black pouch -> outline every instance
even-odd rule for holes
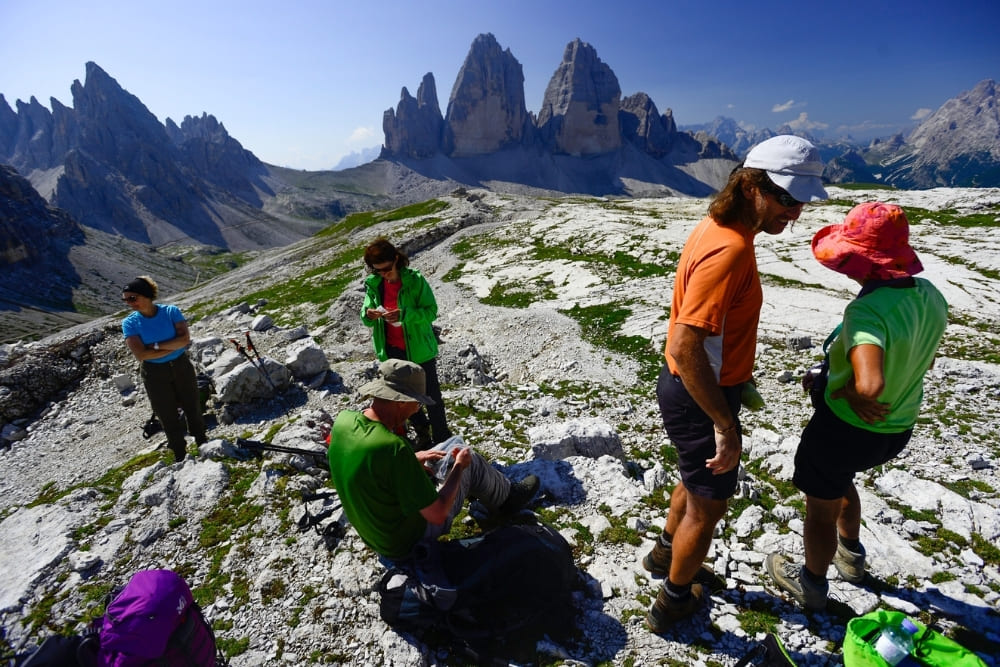
[[[824,401],[824,395],[828,382],[829,366],[829,347],[840,332],[842,327],[842,322],[830,333],[824,342],[822,348],[824,355],[823,360],[809,369],[802,380],[803,387],[809,394],[812,405],[816,410]]]
[[[143,425],[142,434],[144,439],[149,439],[156,434],[163,431],[162,425],[154,413],[147,422]]]
[[[772,633],[768,633],[764,640],[756,644],[750,652],[734,665],[734,667],[796,667],[794,663],[778,637]]]
[[[808,384],[808,391],[812,405],[816,410],[823,403],[825,391],[828,383],[829,363],[828,358],[824,358],[822,362],[814,366],[807,371],[807,375],[810,379],[809,380],[803,379],[803,384]]]

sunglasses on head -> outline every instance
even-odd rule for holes
[[[128,296],[123,296],[122,301],[128,303],[132,303],[137,301],[138,297],[139,296],[132,295]]]
[[[395,263],[395,259],[386,265],[381,266],[369,265],[369,272],[383,274],[391,272],[393,270]]]
[[[790,208],[798,206],[803,204],[803,202],[798,201],[783,189],[775,185],[765,185],[761,188],[764,193],[771,195],[782,207]]]

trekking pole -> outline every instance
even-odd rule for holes
[[[235,338],[229,338],[230,342],[233,343],[238,352],[256,369],[263,375],[275,392],[278,392],[277,388],[264,367],[262,362],[258,362],[252,357],[244,346]]]
[[[313,457],[318,463],[318,467],[323,467],[326,463],[326,452],[276,445],[264,442],[256,441],[243,438],[237,438],[236,443],[237,447],[249,450],[254,454],[259,455],[264,451],[269,451],[293,454]]]
[[[259,367],[273,388],[277,389],[271,379],[261,356],[254,345],[251,338],[250,331],[245,331],[246,347],[257,359]]]

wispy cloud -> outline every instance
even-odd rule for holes
[[[801,112],[797,118],[787,123],[793,130],[824,130],[828,128],[829,124],[818,121],[813,121],[808,118],[808,114],[805,112]]]
[[[777,113],[783,112],[788,110],[796,106],[802,106],[801,104],[797,104],[794,100],[791,99],[783,103],[775,104],[772,108],[772,112]]]
[[[921,121],[931,114],[933,110],[928,108],[920,108],[911,116],[911,120]]]
[[[375,136],[374,130],[370,127],[361,126],[355,129],[348,138],[348,143],[353,144],[370,143],[371,139]]]

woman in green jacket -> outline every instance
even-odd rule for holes
[[[430,286],[420,272],[409,267],[409,258],[381,236],[367,247],[364,254],[364,260],[370,274],[365,281],[365,297],[361,312],[361,321],[372,330],[375,353],[380,362],[390,358],[404,359],[417,363],[424,369],[426,378],[426,392],[434,401],[433,405],[426,406],[427,414],[421,410],[409,419],[416,432],[415,449],[425,449],[448,439],[452,435],[448,427],[436,367],[438,344],[432,325],[437,315],[437,304]]]

